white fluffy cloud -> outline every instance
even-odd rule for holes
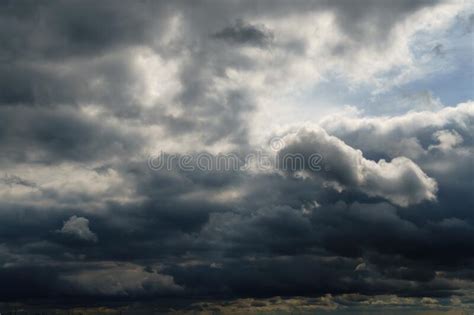
[[[454,130],[442,130],[435,132],[433,136],[440,143],[438,144],[429,146],[429,149],[438,149],[443,151],[447,151],[460,144],[463,142],[463,138],[459,135],[459,133]]]
[[[388,162],[382,159],[377,162],[364,158],[362,151],[352,148],[336,137],[329,135],[323,128],[316,128],[310,129],[302,129],[297,132],[283,137],[286,145],[279,153],[281,159],[290,154],[301,154],[305,157],[305,161],[310,161],[311,154],[320,154],[327,168],[314,170],[307,164],[300,170],[316,178],[322,178],[325,184],[333,186],[340,190],[353,190],[360,191],[369,196],[385,198],[395,204],[402,206],[419,203],[425,200],[432,201],[436,199],[437,184],[435,180],[426,175],[420,167],[407,157],[397,157]]]
[[[336,115],[325,118],[320,125],[331,134],[343,139],[351,145],[364,151],[381,152],[391,157],[402,155],[415,159],[426,154],[428,147],[446,150],[463,142],[463,135],[470,138],[474,137],[474,130],[472,124],[474,117],[474,102],[470,101],[453,107],[446,107],[437,111],[430,111],[410,112],[403,115],[391,117],[364,117],[360,115],[353,116],[341,115]]]
[[[92,232],[89,227],[89,220],[83,217],[79,217],[75,216],[70,217],[66,222],[65,220],[63,227],[58,231],[61,233],[72,237],[77,239],[86,241],[97,242],[98,239],[95,233]]]

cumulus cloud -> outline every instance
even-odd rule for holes
[[[454,130],[450,131],[451,130],[440,130],[433,134],[434,138],[439,141],[439,144],[429,146],[428,149],[438,149],[444,151],[448,151],[457,145],[463,142],[463,138]]]
[[[328,184],[340,189],[359,190],[370,196],[385,198],[398,205],[405,206],[427,200],[432,201],[436,199],[436,192],[437,188],[436,181],[428,176],[411,160],[405,157],[397,157],[388,162],[383,159],[377,162],[364,158],[362,152],[349,146],[339,139],[326,133],[323,129],[319,128],[313,130],[303,129],[294,134],[283,137],[286,146],[278,153],[281,160],[286,156],[302,154],[308,165],[303,165],[295,171],[304,171],[314,177],[322,177]],[[309,164],[312,154],[319,154],[327,164],[325,169],[312,170]],[[280,164],[284,166],[284,161]]]
[[[32,188],[36,188],[37,186],[37,184],[31,181],[27,180],[15,175],[10,175],[6,174],[5,176],[0,179],[4,184],[9,186],[11,187],[14,185],[18,185],[27,187]]]
[[[426,111],[412,112],[402,115],[390,117],[351,117],[344,115],[338,115],[327,117],[321,122],[321,126],[331,134],[341,138],[347,143],[365,152],[386,154],[391,157],[402,155],[415,159],[432,145],[441,145],[446,149],[457,144],[461,141],[467,141],[466,145],[471,145],[474,134],[471,121],[474,117],[474,102],[466,102],[453,107],[446,107],[436,111]],[[436,140],[440,143],[432,143]],[[440,144],[444,141],[444,145]]]
[[[89,225],[89,221],[87,218],[81,217],[75,215],[70,217],[67,221],[65,221],[62,228],[58,232],[64,235],[72,237],[79,240],[94,242],[98,241],[97,235],[90,230]]]

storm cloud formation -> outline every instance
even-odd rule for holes
[[[370,87],[372,98],[420,79],[431,68],[416,61],[433,57],[432,48],[411,50],[417,35],[446,30],[452,25],[472,20],[471,4],[429,1],[232,1],[228,2],[156,1],[3,1],[0,6],[0,296],[5,300],[48,297],[135,299],[165,297],[264,298],[259,307],[269,308],[289,302],[266,299],[275,296],[299,297],[292,303],[330,309],[366,301],[400,303],[469,306],[474,299],[474,199],[473,195],[474,103],[467,99],[455,104],[380,115],[365,108],[330,106],[334,95],[325,95],[323,107],[307,99],[316,98],[317,87],[335,78],[351,89]],[[193,168],[149,169],[148,156],[161,152],[178,157],[235,153],[243,164],[247,155],[262,152],[275,161],[290,156],[302,156],[305,162],[292,169],[251,167],[231,170]],[[307,164],[312,154],[322,157],[316,169]],[[226,307],[250,307],[245,299]],[[472,40],[472,31],[455,36]],[[310,106],[317,108],[317,115],[307,115]],[[278,138],[278,148],[267,145]],[[449,60],[449,48],[441,62]]]

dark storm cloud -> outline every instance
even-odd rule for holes
[[[246,61],[240,60],[227,49],[210,49],[208,35],[214,33],[219,38],[235,42],[262,45],[270,41],[273,35],[262,27],[245,22],[244,18],[235,18],[235,13],[252,18],[262,7],[265,15],[278,16],[288,12],[300,12],[314,10],[332,10],[339,16],[338,21],[344,21],[349,27],[343,26],[343,30],[353,35],[353,25],[363,25],[355,34],[368,37],[372,32],[363,27],[374,22],[381,33],[389,32],[392,26],[405,15],[421,7],[423,3],[398,3],[388,6],[373,2],[353,4],[348,2],[302,2],[297,5],[282,2],[275,4],[271,2],[241,2],[228,4],[214,3],[207,6],[194,6],[187,3],[178,2],[173,5],[159,1],[118,3],[107,1],[98,3],[86,1],[67,3],[55,2],[51,3],[22,1],[16,2],[2,2],[2,27],[1,72],[0,81],[3,87],[0,93],[0,104],[76,104],[86,102],[97,102],[108,108],[113,114],[122,117],[147,117],[134,107],[128,91],[130,84],[136,80],[126,67],[130,56],[126,54],[111,61],[107,55],[129,47],[150,46],[165,58],[187,53],[192,55],[191,61],[180,70],[183,90],[179,100],[186,113],[181,116],[164,116],[160,120],[164,126],[169,126],[171,133],[198,131],[208,144],[227,137],[237,143],[245,143],[247,135],[245,118],[254,106],[250,95],[242,102],[233,95],[249,94],[243,91],[229,92],[225,102],[215,100],[208,95],[213,93],[213,89],[204,83],[220,76],[223,66],[230,61],[240,68]],[[167,44],[157,43],[160,38],[170,32],[166,25],[172,17],[179,14],[183,16],[183,28],[179,34],[181,38]],[[185,122],[187,116],[198,117],[202,124]],[[216,119],[208,120],[207,115],[211,110]],[[103,83],[99,86],[93,85],[94,79]],[[377,21],[371,21],[369,17],[376,17]],[[210,14],[216,19],[207,19]]]
[[[4,3],[2,22],[9,31],[3,33],[0,83],[4,87],[0,93],[0,104],[5,105],[28,105],[50,106],[88,104],[100,104],[110,114],[118,117],[139,119],[147,123],[159,124],[168,128],[171,135],[198,131],[206,142],[214,142],[222,138],[229,138],[237,143],[244,142],[246,137],[244,114],[253,108],[252,99],[239,90],[226,92],[224,103],[205,96],[209,93],[214,93],[213,88],[201,84],[218,75],[221,65],[214,64],[213,58],[221,59],[225,52],[220,57],[206,51],[205,40],[194,48],[189,47],[188,38],[168,46],[156,42],[168,31],[165,26],[174,15],[179,13],[190,14],[189,24],[184,26],[190,37],[207,36],[206,31],[195,27],[192,14],[180,2],[173,7],[159,1],[152,2],[122,3],[118,5],[112,2],[74,2],[69,4],[36,2]],[[185,112],[182,116],[160,115],[153,114],[155,120],[150,122],[148,113],[138,106],[130,88],[140,79],[136,77],[129,62],[133,54],[125,50],[136,47],[148,47],[167,58],[175,56],[173,45],[180,45],[181,53],[188,51],[194,55],[190,62],[182,68],[183,97],[178,100]],[[201,123],[183,123],[188,116],[200,117]],[[211,110],[218,119],[207,119]],[[11,33],[16,33],[17,40],[12,40]],[[199,69],[203,64],[208,64],[207,69]]]
[[[54,2],[38,1],[3,1],[1,13],[2,21],[2,60],[10,61],[39,60],[44,59],[48,60],[61,59],[78,56],[95,57],[111,49],[116,49],[122,46],[131,45],[142,42],[152,34],[148,32],[159,31],[147,27],[160,22],[157,18],[166,13],[166,6],[157,1],[153,3],[149,2],[128,2],[117,5],[114,1],[103,1],[99,3],[92,1],[72,1],[67,4],[59,1]],[[7,30],[14,31],[16,36],[12,37]]]
[[[220,39],[228,41],[232,43],[242,44],[246,44],[260,46],[265,46],[269,44],[273,36],[268,30],[262,29],[256,26],[248,24],[241,20],[237,20],[235,25],[227,27],[218,32],[212,35],[217,39]]]
[[[32,298],[41,298],[52,297],[51,293],[53,292],[58,280],[57,277],[57,269],[50,267],[37,267],[27,266],[29,267],[9,268],[3,268],[0,272],[0,278],[3,284],[8,284],[0,287],[0,293],[3,299]]]
[[[420,225],[405,217],[400,209],[386,203],[358,204],[337,203],[333,205],[322,199],[320,205],[305,203],[304,198],[317,198],[314,193],[304,191],[318,188],[295,182],[289,186],[288,180],[280,176],[247,180],[249,185],[272,187],[271,195],[257,192],[258,200],[243,200],[236,204],[205,203],[202,198],[186,200],[185,196],[197,191],[213,193],[236,184],[236,177],[226,173],[210,173],[149,172],[139,163],[127,171],[130,175],[129,180],[138,181],[139,192],[150,200],[125,207],[110,203],[108,211],[94,215],[59,209],[56,214],[40,210],[14,210],[9,220],[2,218],[5,225],[15,227],[3,237],[19,249],[9,249],[16,254],[3,257],[4,261],[12,262],[13,257],[24,257],[27,264],[34,262],[30,255],[67,262],[77,256],[86,261],[91,258],[98,259],[137,260],[138,265],[131,269],[144,267],[158,258],[162,268],[160,273],[173,278],[175,282],[168,282],[172,289],[163,289],[162,284],[140,286],[141,281],[164,281],[160,276],[155,280],[131,271],[124,290],[119,290],[107,282],[97,283],[95,279],[124,271],[108,267],[106,272],[99,266],[83,269],[80,263],[68,271],[58,271],[57,278],[66,279],[48,290],[60,294],[67,283],[68,294],[83,294],[101,296],[141,296],[184,293],[178,287],[184,287],[187,294],[212,294],[234,296],[269,296],[277,294],[296,294],[300,295],[353,292],[376,294],[399,292],[410,295],[450,295],[449,291],[460,287],[447,280],[439,282],[434,275],[434,270],[448,269],[474,251],[469,241],[472,237],[473,227],[469,222],[456,219],[445,219]],[[74,214],[88,217],[90,229],[99,236],[99,242],[92,246],[56,238],[54,231],[63,228],[64,224]],[[32,240],[42,236],[50,241],[49,245],[33,245]],[[295,204],[295,206],[270,206],[258,209],[258,204]],[[357,266],[364,262],[369,268],[357,272]],[[409,281],[416,281],[416,285],[408,291],[406,287]],[[345,198],[340,193],[338,199]]]
[[[354,40],[358,40],[370,45],[381,45],[385,43],[394,25],[405,17],[425,7],[433,6],[439,1],[428,1],[424,0],[410,1],[399,1],[395,2],[368,0],[355,2],[351,1],[333,1],[326,4],[329,8],[333,9],[338,16],[337,22],[343,31],[349,35]]]
[[[97,119],[67,108],[59,109],[17,106],[18,107],[0,107],[0,143],[3,149],[0,155],[2,160],[7,160],[19,162],[29,162],[52,163],[56,161],[67,160],[82,161],[100,158],[107,159],[119,154],[123,155],[137,150],[144,141],[140,135],[136,133],[123,131],[116,125],[104,123]]]
[[[148,168],[144,152],[170,142],[197,155],[206,152],[199,145],[233,144],[240,156],[249,151],[251,116],[257,108],[257,98],[252,88],[226,84],[230,70],[258,71],[258,61],[237,51],[255,45],[261,53],[281,35],[254,20],[259,17],[274,18],[311,11],[335,13],[335,21],[349,39],[334,50],[339,56],[365,45],[383,45],[396,23],[432,2],[291,2],[258,1],[193,3],[187,2],[50,2],[6,1],[0,13],[0,164],[0,196],[0,294],[2,298],[69,296],[132,298],[166,296],[229,296],[322,295],[327,293],[400,294],[411,296],[448,296],[467,285],[455,279],[472,279],[474,220],[471,209],[472,171],[472,106],[466,105],[432,114],[411,114],[391,121],[347,121],[343,119],[322,124],[325,129],[303,130],[287,135],[282,153],[321,154],[331,169],[315,173],[302,166],[307,176],[280,170],[261,172],[198,170],[188,172],[178,169],[154,171]],[[138,50],[148,52],[158,59],[156,69],[145,63],[146,70],[159,71],[176,61],[175,73],[164,81],[176,80],[176,93],[142,105],[143,91],[134,87],[142,83],[144,74],[134,68]],[[305,41],[283,42],[281,49],[304,55]]]

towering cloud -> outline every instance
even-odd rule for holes
[[[340,190],[358,190],[370,196],[385,198],[400,206],[405,206],[418,203],[424,200],[435,201],[437,186],[436,181],[425,174],[421,168],[411,160],[405,157],[396,157],[388,162],[382,159],[377,162],[365,159],[361,151],[352,148],[336,137],[328,135],[323,129],[319,128],[313,130],[301,130],[295,134],[283,138],[287,144],[279,153],[279,158],[283,160],[281,165],[285,166],[285,157],[301,155],[307,163],[311,164],[311,155],[318,154],[327,163],[324,170],[320,168],[312,170],[310,165],[302,165],[301,169],[296,168],[290,171],[303,171],[313,177],[321,177],[326,181],[322,184],[331,185]]]

